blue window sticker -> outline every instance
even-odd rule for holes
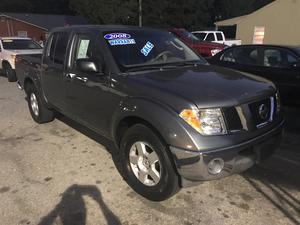
[[[131,37],[131,35],[126,33],[111,33],[107,34],[103,37],[108,40],[121,39],[130,39]]]
[[[125,45],[129,45],[136,44],[135,40],[133,39],[116,39],[114,40],[110,40],[108,41],[111,46]]]
[[[145,56],[149,56],[148,55],[152,50],[154,47],[154,45],[150,42],[148,41],[145,46],[141,49],[141,53]]]

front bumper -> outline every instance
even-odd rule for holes
[[[229,147],[206,151],[197,152],[195,151],[190,151],[173,147],[170,147],[178,172],[182,179],[182,187],[193,185],[200,181],[203,181],[219,179],[236,173],[240,173],[248,169],[257,163],[271,156],[280,144],[283,130],[284,120],[281,123],[271,130],[266,133],[248,141]],[[216,174],[209,173],[209,163],[214,159],[222,159],[224,162],[224,168],[220,173]]]

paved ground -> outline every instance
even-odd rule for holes
[[[0,77],[0,225],[25,224],[54,225],[84,225],[121,224],[125,225],[154,224],[254,224],[252,225],[300,224],[300,108],[287,108],[288,121],[287,130],[280,152],[263,164],[241,175],[237,175],[218,181],[207,182],[199,186],[183,190],[170,200],[160,203],[152,203],[135,194],[122,179],[112,159],[114,154],[111,150],[109,142],[65,118],[58,119],[47,125],[38,125],[33,122],[29,114],[24,93],[16,88],[15,84],[8,83],[5,78]]]

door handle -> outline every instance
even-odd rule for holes
[[[85,83],[89,80],[88,79],[87,77],[77,77],[75,78]]]
[[[67,77],[65,78],[72,79],[76,77],[76,74],[72,73],[67,73],[65,76]]]

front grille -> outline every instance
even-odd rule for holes
[[[230,133],[235,132],[237,132],[243,130],[243,126],[242,125],[241,120],[235,107],[229,107],[227,108],[223,108],[223,111],[227,126],[228,129]]]
[[[240,105],[235,107],[227,107],[223,108],[223,114],[226,122],[227,128],[229,133],[233,133],[245,131],[249,131],[262,128],[272,122],[277,115],[276,112],[277,106],[276,97],[272,96],[258,101]]]
[[[274,97],[272,97],[252,103],[249,104],[249,108],[252,116],[252,119],[254,123],[257,128],[260,128],[268,124],[268,123],[273,121],[274,113],[274,107],[275,109],[274,101]]]

